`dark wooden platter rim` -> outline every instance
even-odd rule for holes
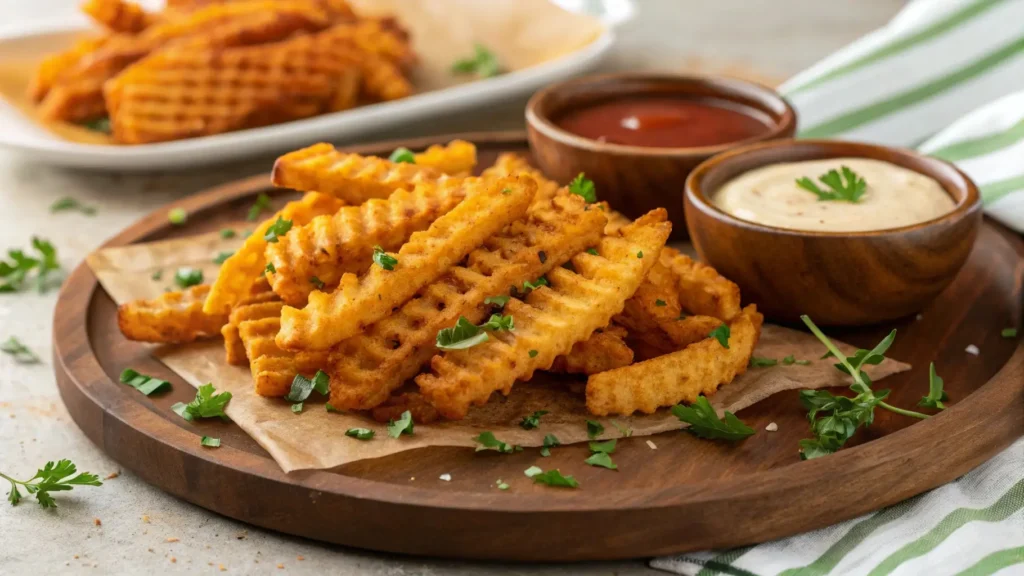
[[[84,262],[70,276],[57,302],[54,324],[54,364],[60,393],[73,419],[98,446],[146,481],[178,497],[221,514],[270,529],[350,546],[390,552],[474,559],[525,561],[569,561],[652,556],[701,549],[731,547],[769,540],[825,526],[889,505],[957,478],[999,452],[1024,433],[1024,347],[1019,340],[989,378],[947,410],[914,426],[898,425],[891,432],[817,460],[801,462],[794,456],[792,464],[740,472],[724,478],[600,491],[544,489],[519,493],[456,491],[364,479],[330,471],[308,471],[284,474],[270,457],[225,445],[215,451],[201,447],[196,434],[116,381],[98,359],[88,317],[95,297],[109,300]],[[107,247],[154,239],[167,228],[166,212],[173,205],[198,217],[268,188],[267,175],[234,182],[187,198],[152,213],[107,242]],[[377,155],[400,145],[415,149],[458,137],[476,143],[481,150],[525,149],[524,133],[493,131],[360,146],[352,149]],[[1024,241],[987,221],[992,237],[1009,244],[1010,269],[998,285],[1013,292],[1008,325],[1020,324]],[[425,449],[438,458],[448,458],[452,449]],[[512,466],[505,474],[523,480],[521,468]],[[670,475],[671,467],[657,472]]]

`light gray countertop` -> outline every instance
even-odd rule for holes
[[[284,572],[381,575],[436,574],[514,575],[615,574],[622,576],[653,573],[642,560],[578,565],[500,565],[392,556],[326,545],[250,527],[176,499],[124,472],[97,488],[82,488],[60,495],[57,511],[42,510],[31,500],[16,507],[0,504],[0,574],[72,573],[114,574],[219,572],[221,565],[227,572],[248,574]],[[622,28],[619,43],[601,69],[678,69],[696,65],[710,69],[736,63],[770,77],[784,78],[883,23],[899,9],[899,0],[776,0],[768,3],[745,0],[639,0],[638,16]],[[0,151],[0,249],[27,247],[33,234],[50,239],[58,248],[62,265],[69,271],[103,241],[144,214],[169,201],[229,180],[269,170],[272,157],[183,174],[117,175],[52,168]],[[14,334],[44,359],[42,365],[20,365],[0,354],[0,472],[26,478],[48,460],[67,458],[104,478],[121,467],[96,448],[72,422],[57,393],[49,357],[55,293],[0,295],[0,341]],[[419,123],[381,134],[388,138],[477,129],[522,127],[522,99],[479,111]],[[81,0],[0,0],[0,26],[10,29],[74,11]],[[51,215],[47,209],[54,200],[69,195],[99,209],[94,218],[72,213]]]

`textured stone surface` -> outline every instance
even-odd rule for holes
[[[60,509],[45,512],[30,500],[15,508],[0,503],[0,573],[150,574],[218,572],[221,565],[228,572],[250,574],[277,572],[280,563],[286,572],[379,575],[432,574],[523,575],[618,574],[622,576],[653,573],[642,561],[561,566],[501,565],[396,557],[322,545],[249,527],[180,501],[124,473],[99,488],[84,488],[59,495]],[[751,3],[746,0],[641,0],[639,17],[621,30],[620,41],[604,69],[707,67],[737,61],[768,76],[785,77],[888,19],[900,6],[897,0],[842,2],[799,0]],[[69,270],[104,239],[165,202],[232,179],[268,170],[272,159],[264,158],[189,174],[116,175],[50,168],[0,150],[0,249],[27,247],[33,234],[48,238],[58,247],[62,264]],[[71,458],[82,468],[106,477],[120,467],[93,446],[71,421],[57,394],[49,359],[54,293],[0,295],[0,341],[15,334],[45,361],[33,366],[15,364],[7,355],[0,355],[0,472],[27,478],[48,459]],[[378,135],[396,137],[473,129],[512,128],[522,126],[522,99],[480,111],[419,123]],[[39,26],[55,15],[71,15],[80,0],[1,0],[0,32]],[[67,195],[100,209],[93,218],[75,213],[49,214],[49,204]]]

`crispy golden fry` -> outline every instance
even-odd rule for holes
[[[431,371],[415,378],[421,391],[444,417],[455,419],[464,418],[471,404],[483,405],[495,390],[508,395],[516,379],[530,379],[535,370],[550,369],[556,357],[570,352],[574,344],[587,339],[596,329],[606,326],[613,316],[621,311],[625,302],[637,289],[668,237],[671,229],[664,209],[652,212],[623,231],[622,237],[605,236],[598,245],[599,256],[584,252],[571,259],[575,272],[565,268],[555,268],[546,275],[550,285],[531,291],[524,302],[510,300],[504,311],[515,319],[515,330],[492,332],[488,340],[469,349],[445,351],[431,358]]]
[[[760,334],[763,318],[751,304],[730,322],[729,349],[724,348],[715,338],[707,338],[682,350],[629,366],[590,376],[586,387],[587,407],[593,415],[602,416],[613,414],[627,415],[637,411],[649,414],[661,407],[672,406],[681,402],[694,402],[698,395],[710,396],[723,384],[731,382],[735,376],[745,371]]]
[[[633,222],[628,217],[617,211],[609,209],[607,210],[608,216],[608,224],[605,230],[605,234],[616,234],[623,228]]]
[[[439,184],[431,183],[421,184],[411,191],[399,189],[386,199],[372,199],[360,205],[347,206],[330,215],[321,216],[293,230],[278,242],[267,247],[266,257],[276,270],[268,276],[274,290],[289,306],[304,307],[309,295],[316,288],[310,280],[316,277],[324,286],[320,291],[330,291],[337,287],[342,275],[347,273],[362,274],[370,268],[374,246],[380,246],[387,251],[397,251],[415,232],[427,229],[434,220],[450,211],[464,199],[467,189],[459,179],[448,179]]]
[[[536,191],[536,183],[529,178],[509,179],[494,180],[467,179],[463,185],[467,187],[466,199],[448,213],[435,221],[427,230],[415,233],[397,254],[397,263],[392,271],[376,265],[362,278],[352,274],[344,274],[337,290],[332,293],[312,292],[304,309],[283,308],[278,343],[282,348],[320,350],[327,349],[352,336],[384,317],[459,262],[475,248],[509,224],[523,217]]]
[[[124,0],[87,0],[81,7],[82,11],[92,18],[95,22],[111,31],[134,34],[149,26],[155,20],[155,15],[149,13],[136,3]]]
[[[561,193],[567,193],[567,189],[560,189],[558,183],[549,179],[538,170],[530,165],[526,158],[521,155],[513,153],[504,153],[499,155],[494,165],[484,170],[481,176],[487,178],[496,178],[514,176],[520,174],[526,174],[538,181],[538,191],[534,203],[538,208],[543,209],[547,201]]]
[[[89,38],[78,41],[68,50],[45,58],[36,70],[30,83],[28,91],[30,98],[37,103],[45,97],[58,77],[66,71],[77,65],[82,59],[100,48],[110,36],[100,36],[93,38]]]
[[[227,323],[222,327],[221,332],[225,342],[226,362],[233,365],[247,365],[248,361],[244,346],[239,333],[239,324],[245,320],[258,319],[268,316],[268,309],[270,315],[279,315],[280,304],[268,307],[262,305],[279,300],[270,290],[269,285],[265,280],[259,280],[255,284],[249,297],[233,308]]]
[[[422,152],[414,155],[416,165],[434,168],[446,174],[456,176],[467,176],[475,167],[477,162],[476,147],[472,143],[461,140],[454,140],[445,145],[433,145]]]
[[[441,183],[448,178],[443,172],[435,168],[407,163],[397,163],[372,156],[363,156],[336,150],[331,144],[321,143],[280,156],[274,164],[272,179],[273,185],[303,191],[315,191],[335,196],[354,206],[373,198],[387,198],[397,189],[411,190],[419,183]],[[451,146],[452,158],[460,155],[458,151],[461,147],[453,142]],[[438,157],[440,153],[433,153],[434,158]]]
[[[251,289],[264,273],[266,268],[265,251],[268,243],[264,238],[269,228],[278,218],[291,221],[293,226],[302,226],[317,216],[335,212],[344,205],[341,201],[331,196],[312,192],[306,194],[302,199],[287,203],[284,208],[262,223],[246,240],[242,247],[222,264],[218,277],[211,289],[203,308],[209,314],[226,314],[248,294]]]
[[[440,415],[434,407],[420,394],[413,392],[409,392],[390,397],[386,402],[374,408],[371,413],[374,420],[378,422],[385,423],[398,419],[406,410],[411,413],[413,420],[416,424],[427,424],[435,422],[440,419]]]
[[[290,352],[281,350],[274,341],[280,327],[279,313],[282,303],[273,302],[260,305],[258,310],[252,310],[253,315],[264,314],[263,318],[242,321],[239,325],[239,334],[244,344],[254,382],[255,393],[262,396],[284,396],[289,392],[292,381],[297,373],[309,376],[326,367],[328,359],[328,352]]]
[[[626,345],[623,339],[626,335],[625,329],[613,325],[608,328],[595,331],[587,340],[575,343],[568,354],[557,357],[551,367],[549,371],[561,373],[584,374],[588,375],[603,372],[631,364],[635,353]]]
[[[335,407],[357,410],[369,409],[385,401],[391,393],[416,374],[436,352],[434,343],[439,330],[453,326],[461,315],[474,323],[481,323],[489,309],[483,305],[486,298],[507,293],[510,286],[520,286],[526,281],[536,279],[598,241],[605,219],[602,211],[586,210],[581,198],[568,196],[549,200],[546,209],[533,211],[526,220],[514,223],[469,254],[465,264],[453,268],[392,314],[369,327],[362,333],[339,344],[331,355],[328,372],[331,376],[331,402]],[[539,253],[546,255],[542,262]]]
[[[122,333],[130,340],[160,343],[174,343],[189,342],[197,339],[217,335],[227,320],[227,314],[207,314],[202,311],[204,301],[210,291],[210,285],[199,285],[180,292],[168,292],[153,300],[139,300],[122,304],[118,309],[118,323]]]
[[[695,261],[672,248],[667,248],[660,254],[660,262],[671,270],[677,277],[680,303],[685,310],[693,314],[714,317],[728,322],[740,312],[740,290],[736,284],[718,274],[718,272],[708,265]]]

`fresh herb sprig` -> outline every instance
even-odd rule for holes
[[[69,460],[63,459],[55,463],[49,460],[43,468],[37,470],[36,475],[26,481],[20,481],[0,472],[0,478],[6,479],[10,483],[11,487],[8,493],[8,500],[13,506],[18,504],[23,497],[19,489],[19,485],[30,495],[34,495],[42,508],[55,508],[57,505],[50,492],[69,491],[76,486],[101,486],[102,484],[97,475],[86,472],[76,474],[77,470],[76,465]]]
[[[487,78],[499,75],[502,71],[502,67],[496,55],[483,45],[478,43],[474,45],[474,53],[472,57],[460,59],[455,61],[452,66],[452,72],[456,74],[474,74],[481,78]]]
[[[27,256],[24,250],[8,250],[9,261],[0,259],[0,293],[18,292],[24,289],[30,276],[34,275],[37,287],[40,292],[46,292],[51,285],[50,274],[60,268],[55,247],[48,241],[34,236],[31,241],[31,245],[37,254],[36,256]]]
[[[833,168],[818,178],[820,182],[830,189],[824,191],[808,177],[803,177],[796,180],[797,186],[817,195],[819,201],[843,201],[853,203],[857,203],[866,191],[866,181],[847,166],[841,166],[841,173]]]

